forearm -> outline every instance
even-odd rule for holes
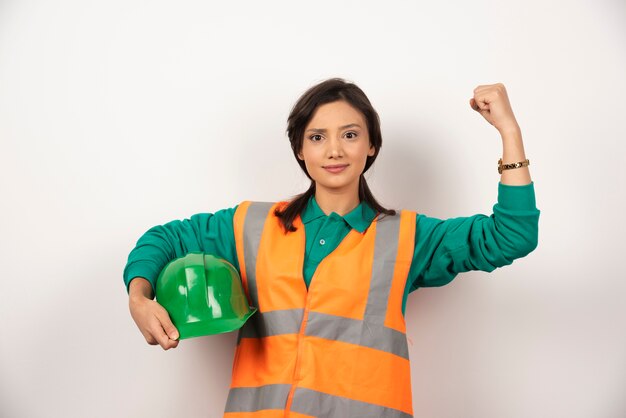
[[[129,298],[133,299],[139,297],[144,297],[152,300],[154,296],[151,283],[146,279],[142,277],[135,277],[130,281],[129,288]]]
[[[203,252],[215,255],[228,261],[238,269],[239,267],[236,252],[233,224],[233,217],[237,206],[231,209],[223,209],[213,213],[201,213],[193,215],[190,219],[176,220],[153,227],[140,237],[134,248],[130,253],[123,274],[124,281],[128,287],[134,277],[140,277],[145,279],[155,287],[158,276],[167,263],[190,252]]]
[[[523,144],[521,130],[519,128],[501,133],[503,145],[502,163],[507,164],[525,161],[526,159]],[[529,171],[529,167],[521,167],[513,169],[503,170],[501,174],[501,178],[500,183],[508,185],[526,185],[532,182]]]

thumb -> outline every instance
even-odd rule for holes
[[[470,106],[477,112],[481,114],[489,123],[493,125],[491,113],[488,103],[482,103],[477,101],[473,98],[471,99],[470,100]]]
[[[469,103],[473,110],[479,111],[479,107],[474,98],[471,98],[469,101]]]
[[[178,331],[172,322],[167,312],[164,308],[157,313],[157,317],[161,323],[162,328],[170,339],[175,340],[179,339],[179,335]]]
[[[489,112],[489,104],[486,102],[480,102],[476,100],[472,97],[470,100],[470,105],[472,109],[482,113],[483,112]]]

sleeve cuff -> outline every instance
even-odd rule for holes
[[[142,277],[146,279],[151,283],[154,295],[156,291],[155,286],[156,278],[158,277],[158,273],[155,274],[152,267],[145,264],[141,264],[135,263],[128,268],[124,273],[124,279],[126,286],[127,293],[129,293],[129,287],[130,283],[134,278],[138,277]]]
[[[532,210],[536,209],[536,203],[534,187],[534,181],[525,185],[509,185],[498,182],[498,203],[501,208],[509,210]]]

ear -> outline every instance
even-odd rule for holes
[[[301,152],[297,154],[297,158],[301,160],[304,160],[304,158]]]
[[[376,151],[376,148],[373,146],[371,146],[368,152],[368,156],[372,156],[375,155]]]

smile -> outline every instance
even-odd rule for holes
[[[323,168],[332,173],[339,173],[345,170],[348,166],[348,164],[343,164],[341,165],[334,165],[324,166]]]

